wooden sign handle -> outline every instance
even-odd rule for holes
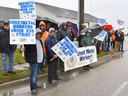
[[[22,57],[24,57],[24,52],[22,52]],[[24,48],[24,44],[22,44],[22,48]]]

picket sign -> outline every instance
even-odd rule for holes
[[[26,19],[27,21],[27,19],[31,20],[35,20],[37,18],[36,13],[35,1],[33,0],[29,1],[31,0],[27,1],[20,2],[18,3],[19,9],[20,20],[21,19]],[[22,52],[22,56],[24,57],[24,52]],[[24,48],[24,44],[22,44],[22,48]],[[35,36],[35,35],[34,34],[34,36]],[[32,41],[33,41],[33,40],[32,39]],[[34,40],[34,42],[35,42],[35,41]]]
[[[94,46],[87,46],[89,47],[84,47],[78,48],[78,53],[77,53],[67,60],[64,64],[65,69],[64,70],[66,71],[81,67],[92,64],[92,63],[97,62],[97,56],[96,47]]]

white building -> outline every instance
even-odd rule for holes
[[[37,16],[40,17],[46,17],[50,18],[54,20],[59,24],[63,23],[61,22],[66,22],[68,21],[78,24],[78,12],[76,11],[71,10],[57,7],[49,5],[36,2],[36,8]],[[2,28],[3,24],[3,23],[5,20],[14,19],[19,19],[19,10],[17,9],[2,7],[0,7],[0,29]],[[85,13],[84,16],[85,19],[84,22],[87,27],[93,26],[91,25],[98,22],[98,18],[95,17],[89,14]]]
[[[57,7],[53,6],[40,3],[37,3],[36,1],[36,7],[37,15],[41,17],[46,17],[50,18],[54,20],[60,24],[63,22],[67,22],[68,21],[78,24],[78,12],[76,11],[71,10]],[[94,24],[98,22],[98,18],[95,17],[89,14],[85,13],[84,16],[84,22],[87,27],[91,27],[93,23]]]

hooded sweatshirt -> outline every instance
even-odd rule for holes
[[[66,22],[63,22],[62,25],[61,29],[57,32],[57,39],[60,41],[67,36],[71,41],[71,35],[69,31],[67,30],[68,26]],[[64,25],[67,25],[67,28],[65,30]]]
[[[81,46],[85,46],[83,45],[88,46],[92,46],[92,41],[90,36],[85,35],[81,40]]]
[[[45,54],[46,52],[45,47],[45,43],[44,43],[49,34],[46,30],[46,25],[42,20],[39,24],[39,28],[41,31],[40,26],[40,25],[44,25],[44,32],[43,30],[41,40],[43,44],[43,50]]]
[[[41,38],[40,36],[40,38],[36,38],[36,42],[37,54],[37,62],[40,63],[43,61],[43,48],[41,43],[39,39]],[[39,34],[40,32],[42,37],[42,32],[41,31],[38,27],[36,30],[36,35],[38,32]]]
[[[56,29],[52,28],[50,28],[49,31],[49,35],[47,39],[46,38],[45,43],[46,53],[47,59],[49,62],[51,58],[52,59],[55,54],[51,49],[52,47],[58,43],[58,41],[56,37],[55,36],[51,36],[51,31]]]

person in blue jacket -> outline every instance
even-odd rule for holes
[[[49,35],[45,41],[46,56],[48,64],[48,80],[49,84],[53,84],[52,80],[62,80],[60,79],[59,79],[57,74],[58,64],[58,59],[57,55],[53,52],[51,48],[58,43],[58,41],[56,37],[55,36],[55,29],[54,28],[50,28],[49,31]],[[49,60],[54,59],[51,61]]]

